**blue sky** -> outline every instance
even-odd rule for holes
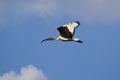
[[[1,0],[0,3],[0,42],[0,80],[120,80],[120,75],[119,77],[120,71],[120,32],[120,12],[119,8],[120,1],[118,0],[69,0],[50,0]],[[60,34],[56,29],[60,26],[72,21],[79,21],[81,24],[79,28],[77,28],[76,32],[75,37],[79,37],[83,42],[83,44],[73,42],[69,42],[55,41],[51,42],[49,41],[42,44],[39,42],[42,40],[49,37],[56,37]]]

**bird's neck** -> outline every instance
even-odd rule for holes
[[[51,37],[46,40],[54,40],[56,39]]]

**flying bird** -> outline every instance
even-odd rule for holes
[[[77,26],[80,26],[80,22],[77,21],[71,22],[62,26],[61,26],[56,29],[58,30],[60,34],[61,35],[56,38],[52,38],[52,37],[42,40],[41,43],[43,43],[45,41],[55,41],[53,40],[60,41],[58,40],[65,41],[72,41],[82,43],[82,42],[79,38],[75,38],[73,37],[75,33],[75,29],[79,27]]]

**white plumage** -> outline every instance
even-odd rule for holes
[[[72,34],[74,33],[74,29],[78,27],[80,24],[79,22],[73,22],[69,23],[65,25],[62,26],[67,27]]]
[[[79,38],[75,38],[73,37],[75,32],[75,30],[79,25],[80,27],[80,23],[77,21],[73,21],[75,22],[71,22],[62,26],[58,27],[57,30],[58,30],[60,34],[61,35],[56,38],[48,38],[41,41],[42,42],[50,40],[56,40],[59,41],[57,40],[66,41],[73,41],[82,43],[82,42]]]

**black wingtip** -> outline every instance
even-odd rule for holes
[[[79,26],[80,26],[80,22],[79,21],[75,21],[78,25]]]

